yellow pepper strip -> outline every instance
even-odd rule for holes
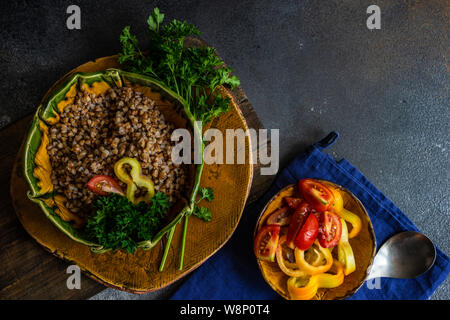
[[[294,300],[309,300],[313,298],[316,294],[319,287],[318,284],[318,280],[319,280],[317,276],[307,276],[302,278],[290,277],[287,282],[288,291],[291,299]],[[306,285],[304,283],[307,281]]]
[[[310,250],[313,250],[315,255],[315,259],[309,263],[314,266],[318,266],[322,261],[323,260],[323,256],[318,249],[315,248],[315,246],[313,246],[309,248],[311,249],[306,250],[305,253],[305,260],[309,262],[311,260],[307,259],[311,257],[310,255],[308,258],[308,252],[309,254]],[[329,248],[331,254],[333,248]]]
[[[126,195],[129,201],[135,204],[137,204],[143,201],[149,203],[151,199],[154,195],[154,185],[151,179],[146,176],[142,175],[142,172],[140,164],[137,160],[133,158],[125,157],[116,162],[114,166],[114,172],[118,179],[127,184],[127,188]],[[136,199],[135,194],[139,187],[146,189],[147,191],[145,195],[137,198]],[[131,168],[130,174],[128,174],[124,167],[125,164],[128,164]]]
[[[318,282],[319,288],[334,288],[340,286],[344,281],[344,269],[341,263],[335,260],[333,265],[337,268],[336,274],[326,273],[320,274],[315,276],[319,278]]]
[[[338,258],[340,262],[344,265],[344,274],[347,275],[355,271],[356,265],[354,256],[352,248],[348,240],[348,230],[345,221],[341,218],[342,227],[342,231],[341,238],[338,244]]]
[[[343,210],[343,198],[339,190],[331,186],[328,186],[327,184],[327,186],[333,194],[334,198],[334,201],[332,205],[332,210],[336,212],[337,213]]]
[[[319,242],[317,240],[313,243],[319,248],[320,253],[322,253],[326,261],[324,265],[315,266],[309,263],[305,259],[305,251],[297,248],[296,247],[294,251],[296,262],[299,268],[309,275],[314,275],[326,272],[330,269],[333,263],[333,258],[328,248],[324,248],[320,246]]]
[[[348,235],[349,240],[350,239],[356,237],[359,233],[361,229],[362,225],[361,219],[355,214],[349,211],[344,208],[341,212],[338,212],[338,215],[346,221],[350,223],[352,225],[352,229]]]
[[[296,269],[291,267],[293,265],[288,265],[288,261],[285,262],[285,259],[283,255],[283,245],[286,241],[286,234],[279,239],[279,241],[278,246],[276,252],[276,259],[279,266],[282,271],[287,275],[291,277],[295,277],[298,278],[304,276],[306,276],[306,273],[298,268],[299,267],[295,264]]]
[[[332,192],[335,200],[333,204],[333,209],[339,216],[352,225],[352,230],[348,235],[349,239],[354,238],[360,232],[362,225],[361,219],[355,214],[349,211],[343,207],[343,199],[341,194],[339,190],[330,186],[329,188]]]
[[[130,174],[133,169],[133,168],[138,170],[142,169],[141,168],[139,163],[136,164],[137,160],[133,158],[131,158],[125,157],[116,162],[114,166],[114,170],[116,177],[127,185],[132,184],[133,181],[132,176],[127,173],[127,172],[124,167],[124,164],[127,164],[131,166],[131,169]]]
[[[291,299],[296,300],[309,300],[313,298],[316,294],[319,288],[334,288],[340,286],[344,280],[344,276],[343,267],[338,261],[333,262],[337,269],[337,274],[324,273],[310,276],[298,277],[299,278],[293,277],[289,278],[287,282],[288,291]]]

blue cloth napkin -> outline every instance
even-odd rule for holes
[[[272,290],[264,280],[257,266],[255,257],[253,253],[253,231],[260,211],[268,200],[280,189],[289,184],[295,183],[302,178],[317,178],[329,180],[343,186],[348,189],[360,199],[370,216],[375,231],[378,248],[386,240],[394,234],[407,230],[418,231],[417,227],[384,195],[357,169],[345,159],[338,162],[322,151],[336,141],[339,136],[337,132],[332,132],[325,138],[312,146],[304,153],[296,157],[286,168],[282,170],[269,190],[258,202],[247,209],[233,235],[227,244],[190,276],[171,298],[176,300],[239,299],[247,300],[282,299],[279,295]],[[434,266],[420,277],[413,279],[400,279],[380,278],[366,282],[350,299],[428,299],[437,288],[447,277],[450,272],[450,258],[436,247],[437,255]]]

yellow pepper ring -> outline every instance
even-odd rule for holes
[[[288,291],[292,300],[309,300],[313,298],[316,294],[319,288],[334,288],[339,286],[343,283],[344,279],[344,273],[342,264],[336,260],[332,263],[336,266],[337,270],[336,274],[324,273],[319,274],[310,276],[308,282],[303,286],[300,287],[296,284],[304,277],[292,277],[288,279],[287,283]]]
[[[143,201],[149,203],[151,199],[154,195],[154,185],[151,179],[146,176],[142,175],[142,172],[140,164],[137,160],[133,158],[125,157],[116,162],[114,166],[114,171],[118,179],[127,184],[127,188],[126,195],[129,201],[135,204],[137,204]],[[135,193],[139,187],[146,189],[147,191],[145,195],[137,198],[135,197]],[[125,164],[128,164],[131,168],[129,175],[124,167]]]
[[[341,194],[338,189],[332,187],[328,187],[332,192],[334,196],[334,200],[333,207],[334,210],[339,216],[352,225],[352,229],[348,235],[349,239],[353,238],[360,232],[362,225],[361,219],[355,214],[349,211],[343,207],[343,199]]]
[[[132,183],[132,178],[126,171],[123,164],[127,164],[131,166],[131,171],[133,171],[133,166],[137,165],[134,163],[135,159],[131,158],[125,157],[116,162],[114,166],[114,171],[117,178],[123,182],[128,185]],[[139,167],[137,168],[140,169],[140,166],[138,162]]]
[[[286,240],[286,236],[284,234],[279,240],[278,246],[276,252],[276,259],[279,266],[282,271],[287,275],[291,277],[299,277],[306,276],[306,274],[303,270],[291,268],[291,265],[286,265],[284,260],[285,260],[283,256],[283,244]],[[296,264],[294,265],[298,268]]]
[[[295,261],[293,262],[292,262],[287,259],[283,258],[284,265],[289,268],[292,269],[298,269],[298,266]],[[284,236],[287,240],[287,236],[285,235]],[[279,241],[283,238],[281,236]],[[292,251],[293,254],[293,249],[291,249]]]
[[[319,250],[323,255],[326,261],[325,265],[316,266],[309,264],[305,259],[305,251],[297,248],[296,247],[294,252],[297,265],[298,265],[301,270],[310,275],[314,275],[326,272],[330,269],[333,263],[333,258],[328,248],[322,248],[316,239],[315,243],[319,249]]]
[[[309,300],[313,298],[316,294],[319,287],[318,282],[318,276],[310,276],[308,283],[304,286],[298,288],[297,283],[298,279],[294,277],[289,278],[287,282],[288,291],[291,299],[294,300]]]
[[[337,267],[337,271],[336,274],[325,273],[317,275],[318,279],[318,284],[319,288],[334,288],[339,286],[343,283],[344,279],[344,274],[343,267],[341,263],[335,260],[333,264]]]
[[[349,239],[353,238],[358,235],[361,229],[362,225],[361,219],[355,214],[349,211],[344,208],[341,212],[338,212],[338,215],[346,221],[348,221],[352,226],[352,230],[349,232],[348,237]]]
[[[315,247],[311,248],[313,249],[317,256],[315,260],[310,263],[314,266],[318,266],[320,263],[322,259],[322,256],[319,250],[318,251]]]
[[[356,270],[356,265],[354,256],[352,248],[348,240],[348,232],[347,227],[345,222],[341,217],[342,229],[342,233],[341,238],[338,244],[338,258],[340,262],[344,265],[344,275],[348,275]]]

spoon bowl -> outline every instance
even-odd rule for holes
[[[431,268],[435,261],[436,255],[435,247],[430,239],[424,235],[420,233],[412,231],[405,231],[397,234],[388,239],[381,247],[376,255],[369,275],[367,279],[382,277],[397,278],[403,279],[414,278],[421,275]]]

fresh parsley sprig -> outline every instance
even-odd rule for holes
[[[135,252],[140,241],[150,240],[156,232],[160,230],[165,215],[170,206],[168,198],[164,193],[157,192],[149,204],[142,202],[136,205],[132,203],[124,196],[112,193],[107,196],[100,196],[95,199],[93,204],[94,214],[88,221],[85,230],[89,239],[100,244],[107,249],[122,249],[129,253]]]
[[[192,214],[198,218],[199,218],[207,222],[211,221],[212,217],[212,214],[209,208],[197,206],[196,205],[192,213]]]
[[[204,188],[200,187],[199,189],[199,193],[200,199],[196,201],[196,204],[193,211],[192,212],[193,215],[207,222],[211,221],[212,215],[212,214],[209,208],[198,206],[197,204],[204,199],[210,202],[214,199],[214,192],[212,188]]]
[[[205,199],[210,202],[214,199],[214,192],[212,188],[206,188],[200,187],[198,191],[199,199],[195,203],[193,210],[185,216],[183,234],[181,251],[180,255],[180,259],[179,270],[182,270],[183,266],[185,246],[185,242],[186,236],[187,231],[188,219],[191,214],[198,218],[199,218],[207,222],[211,221],[212,214],[209,208],[197,206],[199,202]]]
[[[233,88],[240,84],[239,78],[231,75],[232,69],[225,66],[224,62],[217,57],[215,49],[207,46],[197,47],[184,47],[185,38],[192,35],[197,36],[202,33],[192,24],[175,20],[163,25],[164,15],[156,7],[147,20],[149,40],[149,46],[144,50],[140,48],[137,37],[131,33],[129,25],[125,27],[120,36],[120,41],[122,45],[122,51],[119,55],[119,62],[128,70],[137,73],[144,74],[160,81],[184,99],[186,108],[191,112],[195,119],[205,124],[229,110],[230,98],[222,96],[217,90],[219,86],[226,85]],[[192,211],[187,213],[185,217],[180,263],[180,270],[182,270],[188,218],[191,214],[206,221],[210,221],[212,216],[209,209],[197,206],[197,203],[203,199],[212,200],[214,196],[211,188],[200,188],[200,195],[201,199],[197,201]],[[172,238],[175,225],[170,231],[164,254],[166,257]],[[162,271],[164,267],[165,259],[163,259],[159,270]]]
[[[150,76],[162,82],[179,95],[186,101],[187,107],[197,120],[207,123],[214,117],[218,117],[229,109],[230,98],[221,96],[216,90],[220,85],[228,85],[233,88],[241,84],[236,76],[231,76],[231,68],[225,66],[222,60],[217,57],[215,49],[210,47],[188,48],[183,46],[186,36],[202,34],[193,24],[173,20],[169,23],[163,25],[164,15],[156,7],[147,20],[150,41],[147,50],[141,50],[137,38],[130,31],[130,26],[125,27],[120,36],[120,41],[122,45],[122,51],[119,55],[119,62],[125,66],[130,71]]]

